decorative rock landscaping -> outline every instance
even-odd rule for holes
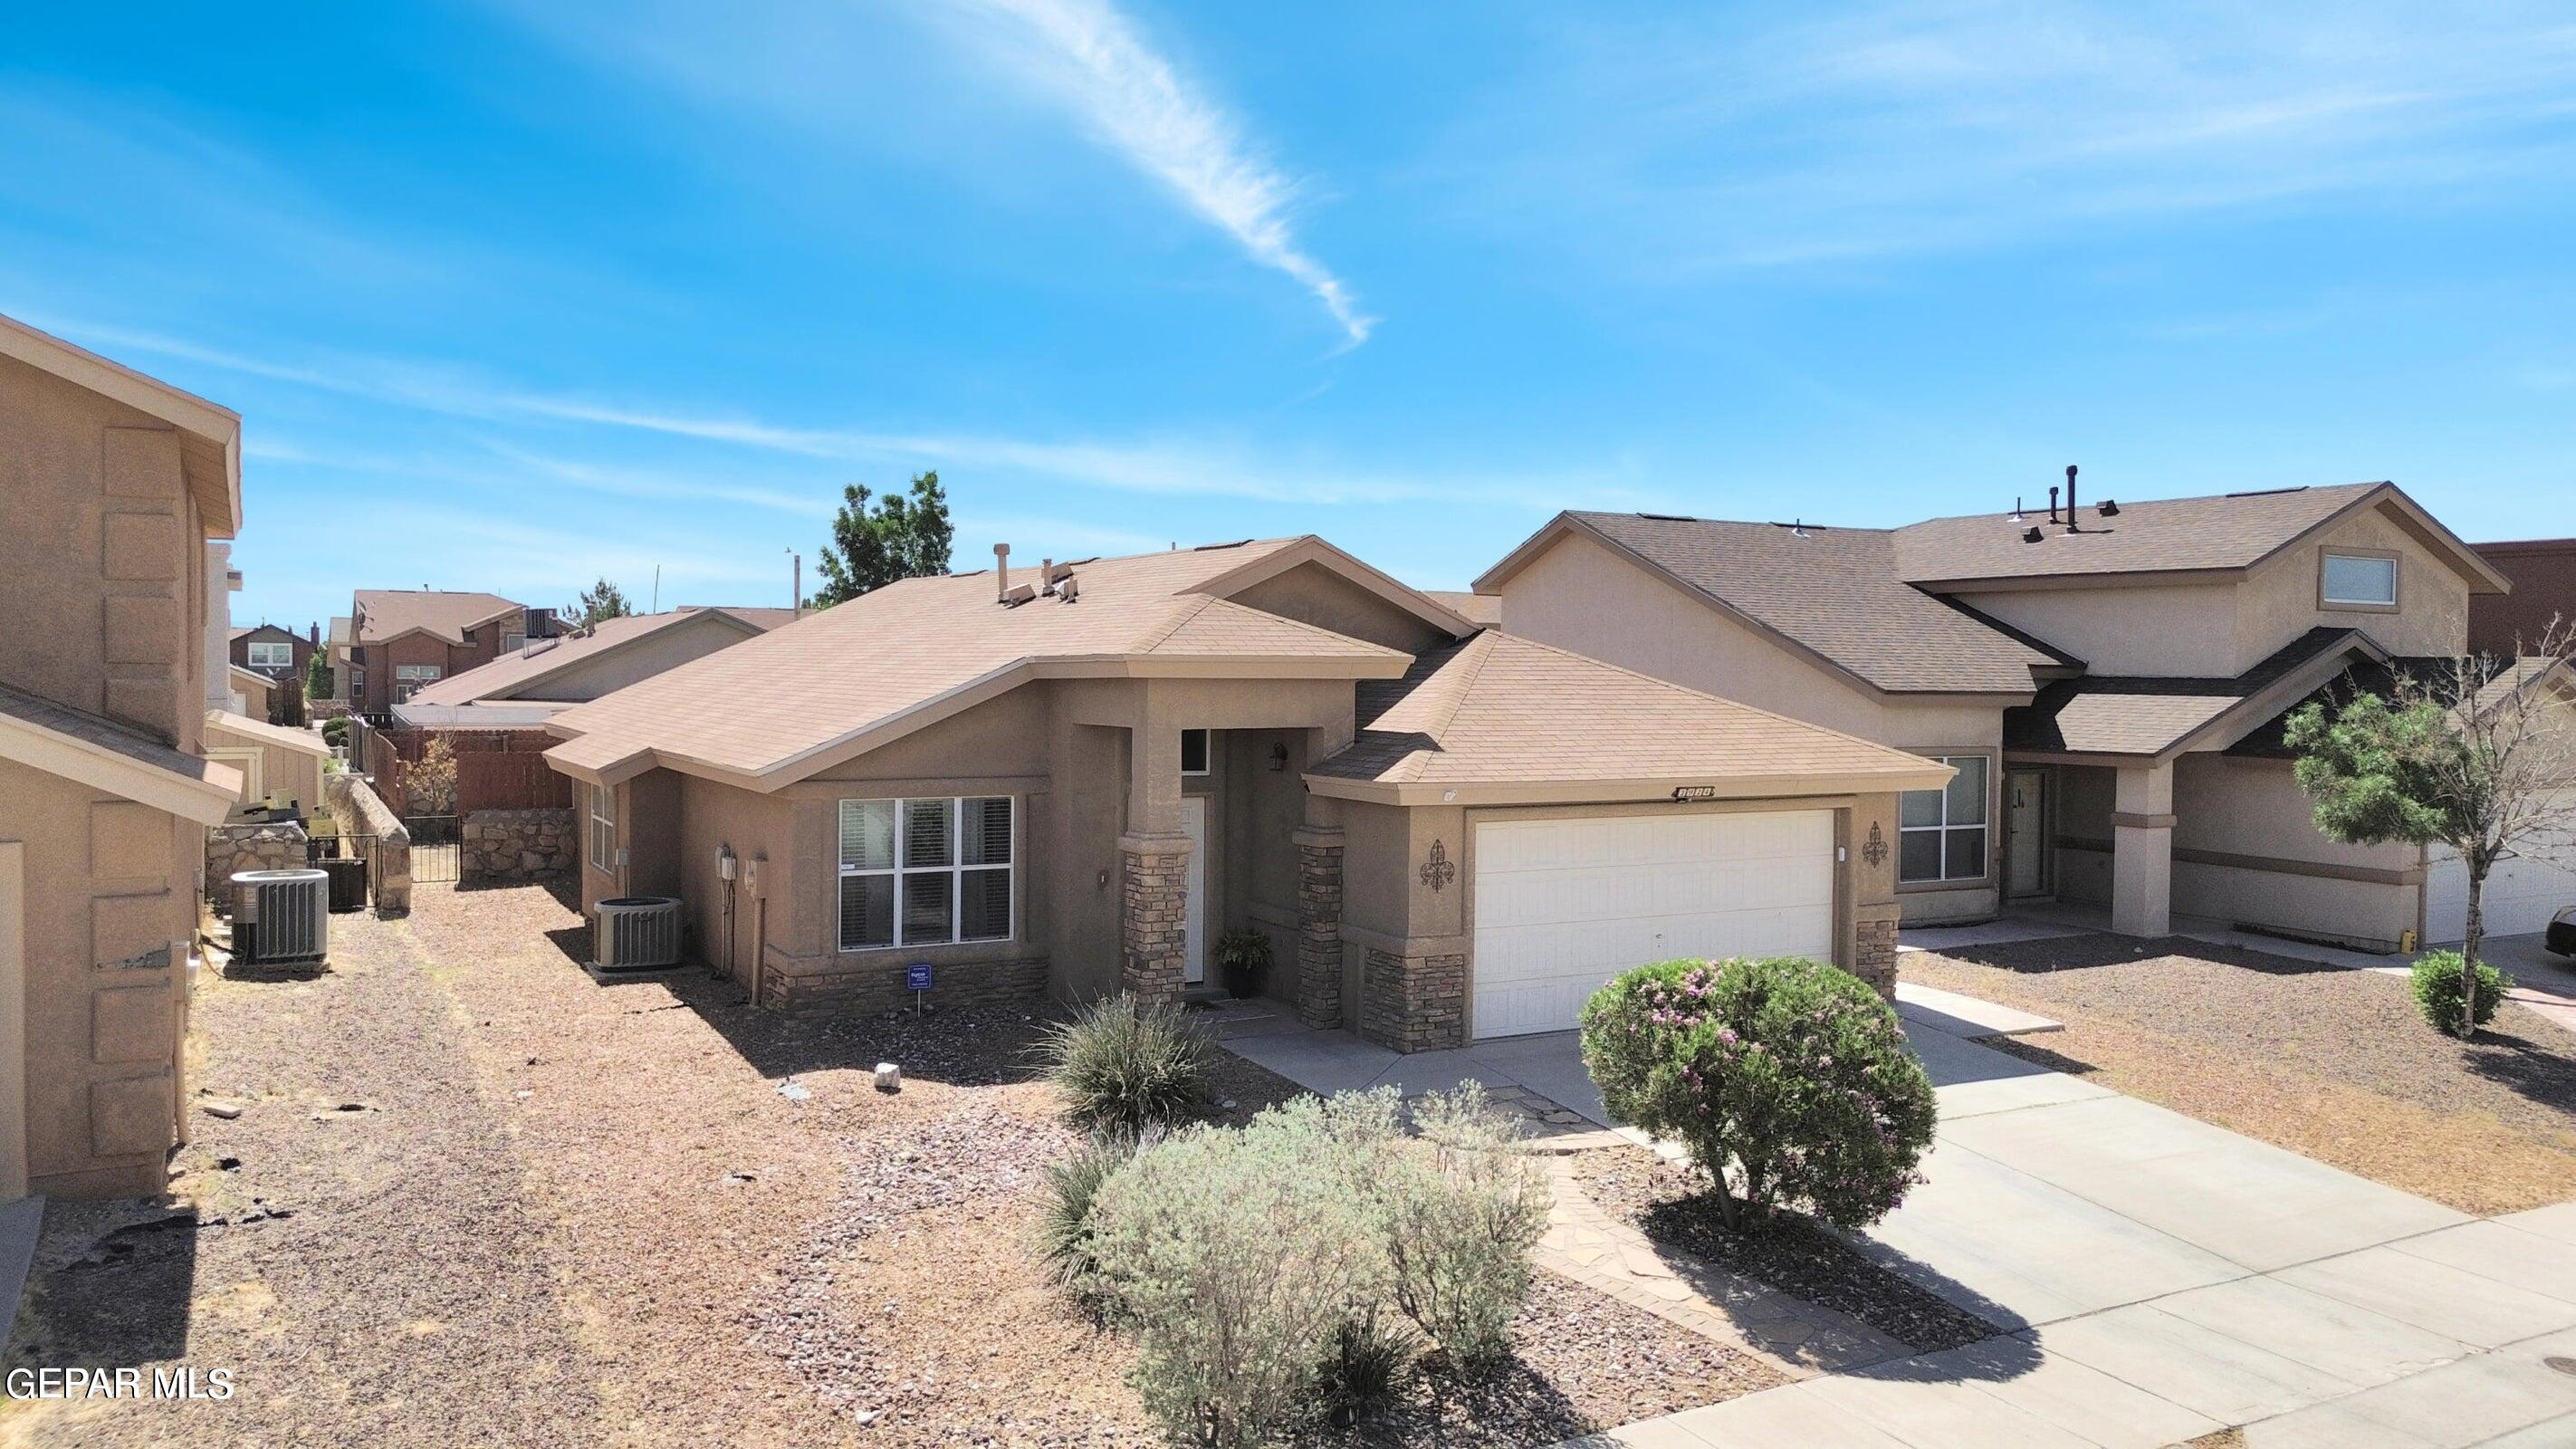
[[[228,910],[231,898],[230,876],[238,871],[291,869],[307,864],[307,834],[301,825],[289,822],[216,826],[207,828],[205,851],[205,887],[209,901]]]

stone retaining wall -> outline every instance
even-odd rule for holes
[[[234,895],[229,876],[241,871],[301,868],[308,863],[307,833],[299,823],[255,823],[208,827],[205,842],[205,888],[209,902],[228,915]]]
[[[398,816],[359,775],[343,772],[329,774],[324,788],[333,814],[344,838],[344,849],[354,848],[354,854],[371,862],[370,873],[375,907],[379,917],[407,916],[411,889],[410,834]]]
[[[574,811],[568,808],[479,810],[462,817],[459,861],[459,884],[515,883],[550,879],[569,874],[578,864]]]

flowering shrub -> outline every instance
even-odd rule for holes
[[[1633,969],[1594,994],[1581,1015],[1585,1063],[1615,1119],[1684,1146],[1709,1183],[1729,1228],[1750,1228],[1781,1208],[1800,1210],[1839,1226],[1856,1227],[1881,1219],[1920,1178],[1915,1166],[1931,1141],[1938,1109],[1930,1082],[1908,1051],[1894,1013],[1868,986],[1845,972],[1800,958],[1675,961]]]

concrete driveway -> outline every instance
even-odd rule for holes
[[[2486,1222],[1928,1027],[1916,1016],[1908,1034],[1939,1087],[1944,1118],[1922,1187],[1863,1242],[1884,1265],[2005,1329],[1996,1338],[1945,1353],[1899,1358],[1621,1429],[1587,1442],[1683,1449],[1794,1445],[1823,1449],[1978,1449],[2000,1445],[2153,1449],[2240,1424],[2254,1449],[2363,1445],[2410,1449],[2576,1444],[2576,1378],[2549,1360],[2576,1357],[2576,1203]]]

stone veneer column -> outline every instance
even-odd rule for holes
[[[1852,974],[1871,986],[1882,998],[1892,1000],[1895,986],[1900,906],[1891,902],[1878,905],[1861,906],[1855,909],[1853,959],[1849,968]]]
[[[1141,1005],[1177,1003],[1183,995],[1186,947],[1187,863],[1193,843],[1187,836],[1123,836],[1119,840],[1123,868],[1121,989]]]
[[[1364,952],[1360,1032],[1365,1039],[1407,1054],[1464,1046],[1463,1015],[1466,956],[1462,953],[1404,957],[1371,947]]]
[[[1297,971],[1297,1001],[1300,1020],[1308,1026],[1326,1030],[1343,1025],[1341,920],[1343,897],[1344,834],[1338,828],[1303,826],[1292,832],[1299,860]]]

